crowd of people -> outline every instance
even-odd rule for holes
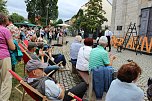
[[[12,21],[9,21],[8,17],[1,13],[0,14],[0,101],[8,101],[11,94],[12,84],[11,74],[8,71],[9,68],[15,71],[15,66],[18,62],[13,62],[21,60],[16,57],[17,59],[13,61],[12,56],[16,51],[18,57],[18,52],[26,52],[31,58],[27,63],[25,67],[27,74],[26,82],[36,89],[41,93],[46,96],[48,99],[56,101],[56,100],[71,101],[73,98],[67,94],[71,92],[81,98],[83,97],[88,88],[88,84],[83,82],[73,87],[67,91],[65,91],[64,86],[60,84],[54,79],[53,75],[56,71],[65,67],[66,65],[66,60],[64,54],[53,54],[52,51],[53,48],[51,43],[52,39],[58,39],[63,36],[67,32],[62,29],[58,29],[46,27],[40,29],[23,27],[19,28],[13,25]],[[76,36],[70,47],[70,56],[72,64],[75,65],[76,69],[83,72],[88,72],[88,74],[92,74],[90,73],[97,70],[109,70],[104,68],[110,68],[110,70],[113,70],[112,64],[116,57],[108,53],[111,51],[110,41],[111,35],[112,37],[112,32],[107,29],[104,36],[99,37],[97,41],[97,47],[93,47],[95,41],[91,38],[86,38],[84,39],[79,35]],[[105,77],[104,79],[111,78],[110,84],[107,89],[106,101],[144,101],[144,93],[141,88],[137,87],[135,83],[138,79],[142,72],[141,68],[134,62],[132,61],[122,65],[118,71],[116,80],[111,79],[112,76]],[[150,100],[152,99],[151,92],[151,83],[149,83],[149,88],[147,92],[148,94],[148,99]],[[98,80],[98,82],[95,82],[96,84],[101,83],[103,79],[99,81],[100,75],[96,74],[92,76],[97,76],[96,81]],[[109,52],[105,50],[108,44],[109,48]],[[24,49],[18,48],[21,43]],[[45,75],[53,71],[51,75],[47,76]],[[99,89],[103,87],[102,85],[98,85]],[[98,97],[102,99],[102,96],[99,95]],[[107,74],[102,74],[103,76],[107,76]],[[20,57],[21,57],[25,54],[21,54]],[[100,92],[96,95],[101,94]],[[59,45],[59,40],[58,43]]]

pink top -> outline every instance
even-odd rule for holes
[[[12,38],[10,31],[6,28],[0,25],[0,59],[3,59],[11,56],[10,55],[8,48],[7,41],[5,40],[8,40]]]

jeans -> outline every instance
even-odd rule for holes
[[[71,59],[72,66],[73,64],[76,68],[77,59]]]
[[[101,66],[92,70],[93,74],[93,88],[95,92],[96,96],[97,100],[98,99],[102,98],[104,92],[107,92],[109,88],[112,81],[112,74],[114,73],[114,69],[110,66],[104,67],[105,66]]]
[[[55,56],[51,55],[55,58],[54,62],[56,63],[60,63],[58,62],[63,61],[62,63],[64,67],[66,64],[66,60],[64,56],[65,55],[60,54],[56,54],[58,55],[54,57]]]
[[[72,88],[67,91],[65,91],[65,95],[63,101],[71,101],[73,98],[67,94],[69,93],[67,92],[70,92],[81,98],[83,98],[84,95],[87,89],[87,84],[85,82],[81,82],[81,83]]]
[[[44,69],[44,72],[47,74],[51,72],[52,70],[56,70],[50,75],[53,75],[59,68],[59,66],[53,65],[51,66],[50,64],[48,67]]]

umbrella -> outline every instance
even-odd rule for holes
[[[32,27],[41,27],[41,26],[30,23],[26,21],[25,23],[25,21],[22,23],[14,23],[14,25],[22,25]]]
[[[69,27],[71,25],[65,24],[57,24],[57,26],[65,27]]]

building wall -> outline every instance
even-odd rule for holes
[[[111,25],[111,29],[117,37],[118,36],[124,36],[124,35],[127,31],[128,25],[131,23],[129,22],[136,23],[138,33],[139,31],[140,19],[141,9],[143,8],[152,7],[152,0],[113,0],[112,15]],[[120,31],[116,30],[117,28],[117,26],[122,26],[122,30]]]
[[[112,9],[112,5],[110,4],[111,3],[106,0],[102,0],[103,11],[104,9],[106,13],[105,16],[108,20],[108,22],[103,22],[105,23],[101,26],[111,26],[111,19]]]

